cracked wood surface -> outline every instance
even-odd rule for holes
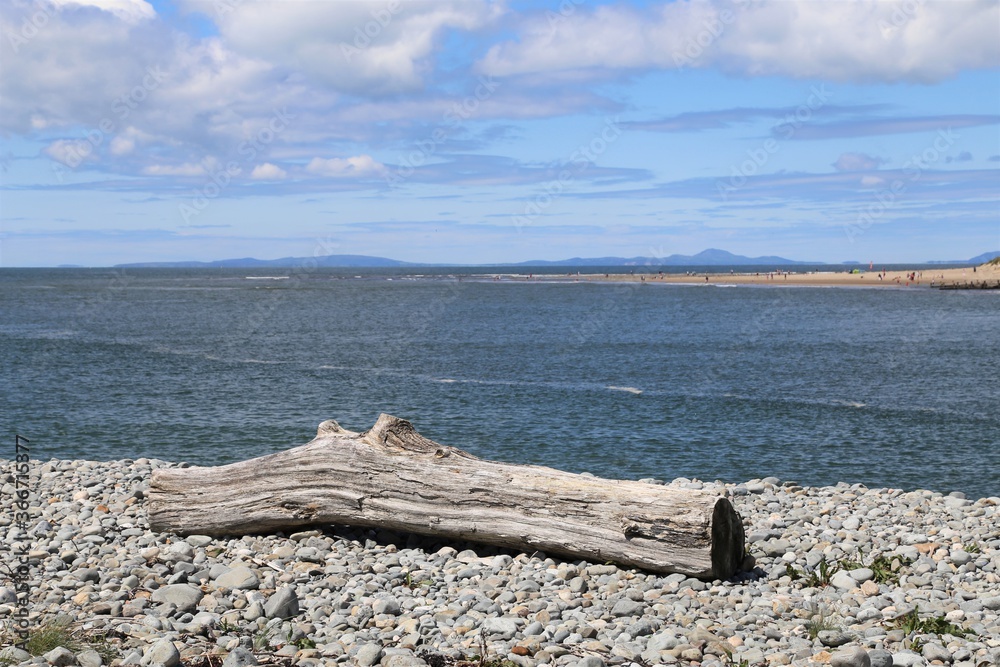
[[[456,448],[439,444],[418,434],[409,422],[383,414],[369,431],[360,434],[343,429],[333,420],[321,423],[314,441],[283,452],[223,466],[162,469],[153,472],[149,497],[149,516],[152,530],[182,534],[230,535],[266,532],[316,524],[367,526],[531,550],[601,562],[607,561],[657,572],[676,572],[704,578],[728,578],[743,561],[744,533],[741,519],[727,499],[704,492],[578,475],[540,466],[515,465],[483,460]]]

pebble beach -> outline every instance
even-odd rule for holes
[[[31,508],[27,535],[14,522],[13,511],[0,514],[6,561],[25,554],[31,564],[30,576],[18,580],[10,567],[0,574],[0,663],[30,665],[190,665],[220,667],[273,664],[313,667],[338,664],[391,667],[469,665],[505,667],[636,665],[819,665],[869,667],[940,665],[971,667],[1000,664],[1000,498],[852,486],[806,487],[773,478],[736,484],[677,479],[666,483],[728,496],[745,522],[750,568],[727,581],[706,581],[588,562],[367,529],[325,526],[293,533],[222,538],[155,533],[149,530],[145,500],[152,469],[187,465],[140,459],[105,462],[59,460],[31,462]],[[37,656],[14,646],[16,620],[25,610],[31,631],[62,626],[73,641]],[[7,503],[16,493],[12,462],[4,460],[0,480]]]

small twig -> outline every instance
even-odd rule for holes
[[[282,574],[286,571],[273,563],[268,561],[263,561],[262,559],[251,557],[250,560],[255,563],[263,567],[269,567]]]

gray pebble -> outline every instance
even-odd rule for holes
[[[44,654],[45,662],[56,667],[64,667],[76,664],[76,657],[74,653],[61,645]]]
[[[152,644],[143,654],[140,665],[154,665],[159,664],[165,667],[177,667],[180,663],[180,654],[173,642],[166,638],[162,638]]]
[[[212,537],[204,535],[190,535],[185,538],[185,541],[191,546],[197,548],[205,547],[213,543],[214,539]]]
[[[394,598],[378,598],[372,606],[373,610],[376,615],[386,614],[393,615],[398,615],[400,612],[400,603]]]
[[[371,643],[361,646],[354,656],[355,660],[360,667],[370,667],[379,662],[383,654],[383,648],[380,644]]]
[[[270,597],[264,607],[264,614],[269,618],[281,618],[286,619],[295,616],[299,613],[299,608],[298,599],[294,587],[290,586],[285,586]]]
[[[622,599],[615,603],[611,611],[611,614],[616,617],[633,616],[641,615],[644,607],[642,603],[633,600],[627,599]]]
[[[236,647],[228,654],[222,664],[222,667],[247,667],[259,664],[255,656],[247,649],[240,647]]]
[[[924,658],[917,654],[909,651],[904,651],[893,654],[893,667],[923,667],[927,664]]]
[[[487,618],[482,623],[480,627],[485,635],[489,636],[498,637],[502,639],[511,639],[517,632],[519,625],[517,619],[507,618]]]
[[[851,640],[850,636],[842,632],[835,630],[823,630],[818,633],[817,637],[824,646],[832,648],[842,646],[850,642]]]
[[[867,652],[871,663],[871,667],[892,667],[893,663],[893,655],[888,651],[879,649],[875,649]]]
[[[174,605],[178,611],[182,613],[192,611],[196,608],[198,603],[204,595],[200,589],[194,586],[186,584],[175,584],[162,587],[153,592],[151,598],[153,602],[164,603],[168,603]]]
[[[249,568],[245,566],[242,566],[231,569],[215,578],[214,585],[220,588],[224,588],[241,590],[256,589],[259,585],[259,580],[256,574]]]
[[[923,657],[928,661],[940,660],[941,662],[952,663],[952,653],[939,644],[933,643],[928,643],[923,646],[921,653]]]
[[[0,662],[19,663],[27,662],[32,658],[31,654],[24,650],[15,646],[7,646],[0,650]]]
[[[96,651],[92,649],[85,649],[76,654],[76,663],[82,667],[103,667],[103,660],[100,654]]]
[[[843,647],[830,656],[830,667],[872,667],[870,658],[866,650],[859,646]]]

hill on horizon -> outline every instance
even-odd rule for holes
[[[455,266],[480,267],[492,266],[501,267],[530,267],[575,266],[584,267],[641,266],[645,267],[666,266],[771,266],[822,265],[828,263],[793,260],[777,256],[747,257],[719,249],[707,249],[694,255],[673,254],[665,257],[638,257],[626,258],[613,256],[589,258],[576,257],[563,260],[534,260],[512,263],[484,264],[450,264],[409,262],[381,257],[348,254],[313,257],[287,257],[269,260],[250,258],[241,258],[210,261],[186,261],[146,262],[117,264],[113,268],[294,268],[308,263],[319,267],[356,268],[427,267]],[[1000,256],[1000,251],[991,251],[966,260],[929,261],[925,264],[982,264]],[[864,264],[857,261],[844,261],[840,265]]]
[[[564,260],[532,260],[508,265],[515,266],[675,266],[754,265],[761,266],[773,264],[784,265],[807,264],[815,264],[819,262],[807,262],[788,259],[776,256],[749,257],[735,254],[719,249],[707,249],[695,255],[674,254],[664,257],[637,257],[629,258],[611,257],[589,258],[572,258]]]
[[[574,258],[563,260],[532,260],[516,263],[452,265],[458,266],[651,266],[776,265],[817,264],[817,262],[803,262],[775,256],[749,257],[734,254],[718,249],[708,249],[695,255],[674,254],[666,257],[642,257],[624,258],[620,257]],[[442,264],[417,263],[364,255],[329,255],[318,257],[287,257],[270,260],[243,258],[207,261],[140,262],[115,265],[115,268],[291,268],[313,261],[320,267],[365,268],[447,266]]]
[[[983,264],[1000,257],[1000,250],[992,251],[981,254],[967,260],[951,261],[930,261],[929,264],[943,264],[966,263],[966,262],[978,265]]]

